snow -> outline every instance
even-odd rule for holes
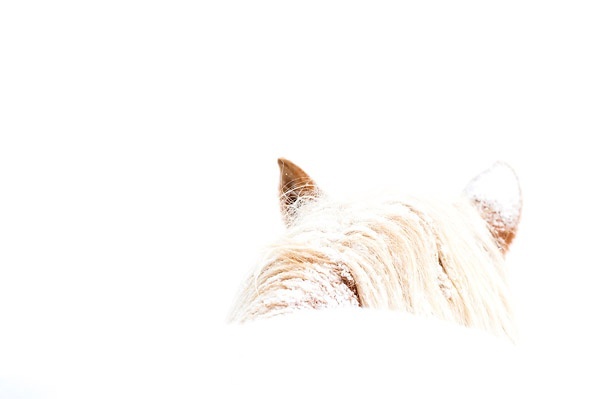
[[[222,324],[246,273],[256,264],[261,249],[282,232],[277,195],[278,157],[287,157],[308,172],[324,191],[338,196],[393,186],[412,194],[421,190],[460,193],[467,181],[499,159],[513,167],[522,186],[523,214],[507,262],[520,324],[520,351],[528,360],[522,376],[529,385],[504,385],[570,397],[598,397],[594,361],[599,357],[597,237],[599,196],[595,184],[600,167],[594,138],[599,130],[600,61],[598,11],[592,2],[507,1],[495,4],[464,2],[273,2],[145,2],[125,0],[98,4],[2,2],[0,10],[0,395],[27,398],[169,398],[208,397],[215,390],[254,397],[260,388],[285,389],[288,383],[311,397],[334,389],[361,394],[403,392],[402,373],[414,378],[410,387],[451,392],[456,386],[437,371],[452,370],[458,349],[474,362],[465,365],[484,379],[513,366],[506,358],[491,365],[479,356],[486,344],[469,346],[456,336],[454,351],[439,327],[416,324],[402,341],[403,322],[386,318],[342,319],[339,325],[321,320],[263,325],[230,333]],[[505,189],[511,174],[497,167],[488,187],[479,186],[475,192],[505,195],[502,208],[510,215],[516,192]],[[277,368],[261,359],[263,347],[270,355],[290,362]],[[296,357],[286,356],[286,331],[305,343],[289,348]],[[399,360],[411,344],[415,346],[410,363]],[[438,349],[442,352],[431,370],[429,360]],[[319,341],[317,331],[334,331]]]
[[[499,161],[495,163],[488,169],[473,179],[467,186],[465,190],[465,194],[476,201],[484,203],[489,209],[493,209],[499,216],[504,228],[509,230],[516,229],[520,218],[522,201],[521,196],[520,184],[514,170],[507,164]]]

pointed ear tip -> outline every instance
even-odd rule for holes
[[[286,160],[283,158],[278,158],[277,160],[280,173],[284,173],[283,172],[286,167]]]
[[[467,184],[463,191],[468,197],[481,199],[486,198],[491,200],[503,202],[507,204],[512,203],[522,203],[522,193],[520,181],[514,169],[507,163],[503,161],[496,161],[495,163],[475,177]]]
[[[502,160],[496,160],[489,168],[485,170],[473,180],[479,180],[482,176],[491,177],[495,180],[513,181],[518,187],[520,184],[519,177],[514,168],[508,163]]]
[[[519,179],[514,169],[507,163],[503,161],[497,161],[470,181],[464,191],[467,197],[475,206],[493,234],[503,253],[506,253],[517,230],[521,216],[522,204],[522,194]]]
[[[279,167],[282,168],[288,165],[292,163],[287,159],[283,157],[279,157],[277,160]]]
[[[498,168],[502,168],[513,173],[515,176],[517,175],[515,169],[507,162],[502,160],[498,160],[492,165],[491,169]]]
[[[515,169],[508,163],[501,160],[497,160],[491,168],[491,170],[495,170],[502,173],[507,176],[509,176],[514,182],[516,186],[520,189],[520,180],[518,175]]]

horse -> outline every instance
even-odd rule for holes
[[[484,331],[513,342],[516,338],[516,328],[506,273],[505,258],[516,234],[521,216],[522,204],[521,188],[515,171],[506,162],[498,161],[469,181],[461,193],[449,199],[426,196],[392,195],[366,196],[353,199],[333,199],[301,168],[285,158],[278,158],[280,172],[279,193],[280,212],[286,228],[281,237],[265,249],[263,258],[242,284],[229,316],[228,322],[241,324],[310,310],[363,308],[389,310],[440,320]]]

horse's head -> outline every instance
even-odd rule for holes
[[[280,204],[282,216],[287,228],[284,236],[267,251],[262,263],[246,282],[232,316],[233,320],[241,321],[287,313],[298,310],[343,307],[366,307],[402,310],[419,315],[431,315],[469,326],[475,326],[500,334],[513,335],[512,318],[506,287],[503,260],[516,233],[521,211],[521,195],[517,178],[510,166],[499,162],[472,180],[458,198],[449,202],[419,198],[371,198],[353,201],[334,201],[323,192],[306,172],[286,159],[279,159],[280,174]]]

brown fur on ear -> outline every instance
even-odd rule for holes
[[[280,206],[283,218],[285,222],[288,226],[292,223],[295,217],[297,209],[301,206],[303,202],[316,198],[319,194],[319,190],[310,176],[299,167],[290,161],[284,158],[279,158],[278,162],[280,169],[280,183],[279,187],[280,201]]]
[[[519,181],[513,169],[505,163],[497,161],[494,165],[473,179],[467,186],[464,192],[476,207],[487,224],[497,243],[502,252],[506,253],[516,234],[521,215],[522,199]]]

